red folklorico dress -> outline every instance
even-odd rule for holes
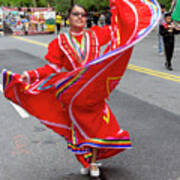
[[[61,34],[49,44],[47,55],[45,57],[48,62],[45,66],[27,72],[29,83],[21,82],[20,75],[6,70],[3,71],[3,83],[4,93],[7,98],[19,105],[32,115],[36,117],[45,125],[60,135],[64,137],[67,142],[68,146],[76,155],[77,159],[81,162],[84,167],[88,167],[92,156],[92,147],[98,148],[97,160],[107,158],[127,149],[131,148],[131,143],[128,132],[120,128],[111,110],[105,101],[119,82],[126,68],[132,52],[133,45],[148,34],[155,26],[160,16],[160,10],[156,1],[152,0],[140,1],[142,0],[110,0],[110,5],[112,14],[111,25],[102,27],[95,26],[78,34],[70,32]],[[108,49],[104,55],[100,56],[100,47],[104,45],[109,42]],[[66,72],[62,72],[63,67]]]

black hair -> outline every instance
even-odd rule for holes
[[[169,12],[167,14],[166,12],[164,16],[165,18],[172,15],[171,14],[170,12]]]
[[[161,9],[165,9],[165,5],[164,4],[160,4]]]
[[[74,7],[77,6],[83,9],[84,9],[84,10],[88,15],[88,11],[83,5],[77,4],[75,4],[69,8],[67,17],[69,18],[70,15]]]

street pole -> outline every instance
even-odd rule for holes
[[[75,5],[74,4],[74,0],[71,0],[71,6]]]

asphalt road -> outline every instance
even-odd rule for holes
[[[164,66],[164,57],[157,54],[156,41],[156,35],[154,32],[136,46],[130,62],[131,66],[129,66],[120,84],[112,94],[109,103],[118,120],[119,124],[123,129],[127,129],[130,133],[133,145],[133,149],[124,152],[112,158],[103,161],[101,180],[180,180],[180,88],[180,64],[179,60],[180,54],[180,37],[177,38],[175,53],[173,61],[174,71],[167,71]],[[88,176],[81,176],[79,173],[79,165],[71,152],[66,148],[66,144],[63,139],[39,123],[37,119],[27,114],[19,109],[4,98],[0,91],[0,125],[0,180],[87,180],[92,179]],[[4,68],[20,73],[27,69],[34,69],[35,67],[42,66],[45,62],[43,58],[47,51],[47,45],[56,35],[44,35],[42,36],[36,36],[22,37],[32,41],[26,41],[10,37],[0,37],[0,63],[1,61],[0,71]]]

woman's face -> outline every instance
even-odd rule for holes
[[[72,10],[69,16],[69,18],[70,28],[76,30],[81,30],[85,27],[87,19],[87,14],[85,10],[81,7],[77,6],[75,6]]]

